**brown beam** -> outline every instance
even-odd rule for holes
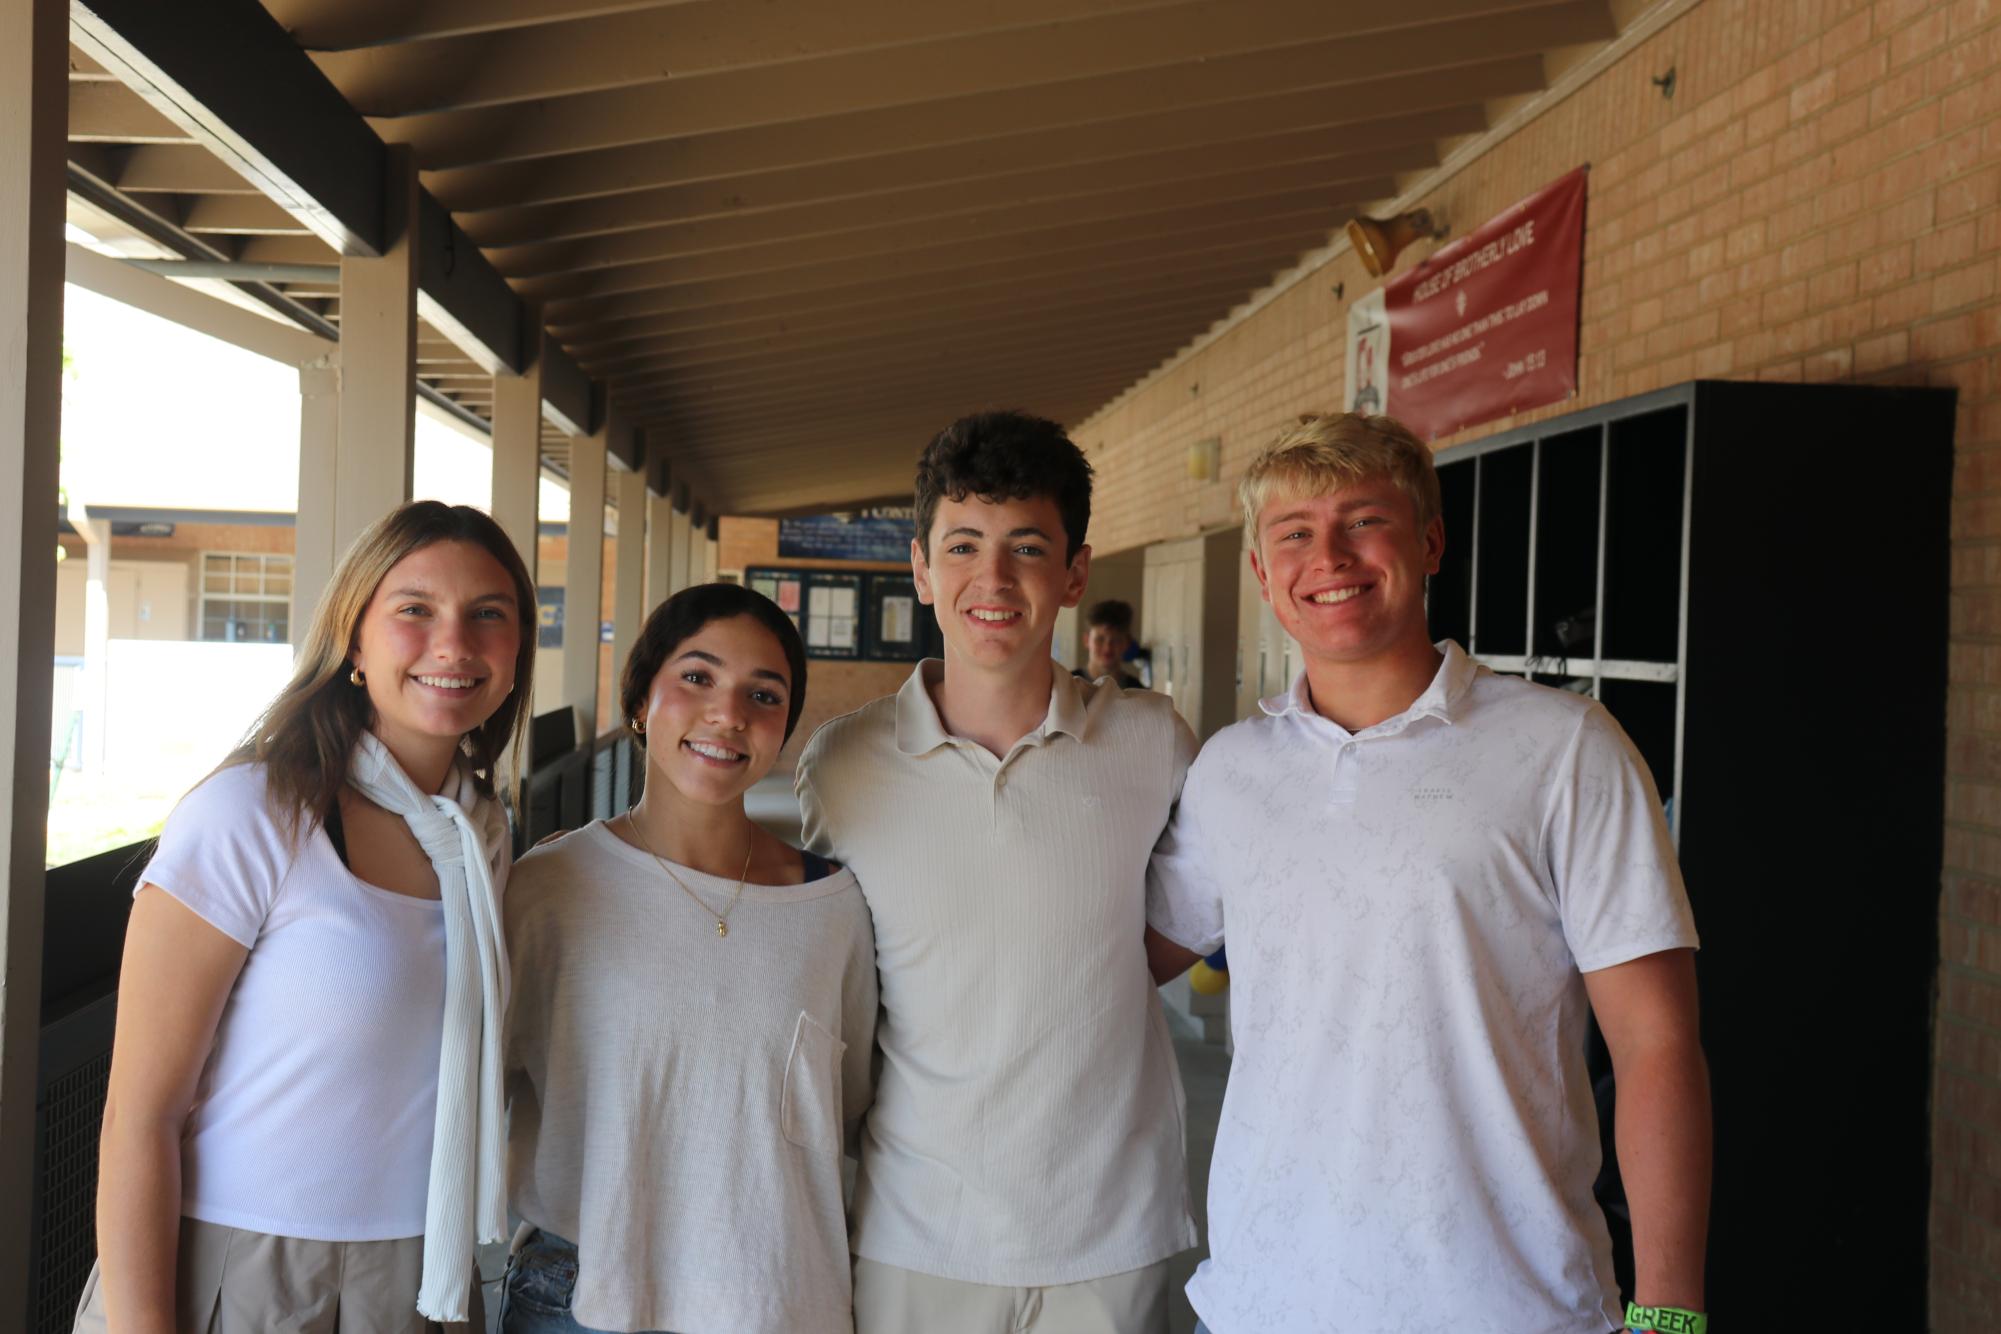
[[[532,109],[492,108],[376,122],[386,138],[411,145],[428,171],[763,126],[819,142],[815,152],[835,157],[1098,121],[1316,84],[1331,84],[1522,55],[1616,35],[1605,0],[1577,0],[1356,35],[1350,7],[1309,0],[1252,6],[1225,2],[1213,19],[1263,36],[1182,36],[1172,58],[1144,43],[1120,50],[1031,42],[1020,60],[967,65],[962,55],[917,48],[566,97]],[[1075,61],[1115,65],[1116,71],[1055,79],[1056,57],[1074,52]],[[1492,8],[1490,0],[1464,0],[1466,6]]]

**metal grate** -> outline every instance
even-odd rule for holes
[[[38,1144],[41,1150],[38,1225],[39,1248],[32,1330],[37,1334],[66,1334],[73,1325],[77,1302],[97,1253],[94,1218],[99,1161],[99,1136],[105,1104],[111,1058],[108,1050],[49,1082],[38,1115]]]

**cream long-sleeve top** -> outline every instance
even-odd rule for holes
[[[852,1318],[842,1171],[843,1146],[868,1105],[877,991],[871,923],[855,878],[848,869],[796,886],[747,885],[720,938],[714,913],[699,910],[654,859],[596,823],[526,855],[515,869],[505,907],[513,986],[506,1043],[510,1204],[521,1217],[578,1245],[572,1314],[584,1326],[610,1331],[673,1330],[688,1334],[850,1334]],[[735,884],[674,863],[673,872],[719,912]]]

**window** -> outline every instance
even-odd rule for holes
[[[289,636],[289,610],[292,587],[293,556],[285,554],[207,552],[202,557],[200,636],[205,641],[286,643]]]

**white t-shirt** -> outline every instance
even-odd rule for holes
[[[1436,679],[1408,711],[1354,735],[1311,710],[1304,677],[1255,717],[1216,734],[1191,768],[1175,822],[1152,865],[1148,919],[1163,935],[1205,954],[1228,939],[1235,1051],[1210,1176],[1210,1251],[1188,1292],[1214,1334],[1426,1334],[1489,1318],[1520,1334],[1601,1334],[1622,1324],[1607,1231],[1590,1189],[1602,1156],[1584,1052],[1588,1002],[1580,974],[1697,941],[1655,788],[1643,763],[1605,709],[1588,699],[1489,673],[1449,643]]]
[[[597,822],[527,854],[514,872],[505,912],[513,986],[504,1063],[510,1115],[509,1202],[521,1217],[577,1244],[579,1260],[571,1312],[582,1326],[609,1331],[672,1330],[685,1334],[852,1334],[850,1275],[843,1193],[843,1146],[868,1105],[877,980],[868,913],[850,870],[794,886],[746,885],[720,939],[714,915],[727,907],[735,884],[676,864],[673,871],[712,907],[706,914],[673,885],[659,863]]]
[[[250,951],[222,1013],[183,1136],[183,1215],[248,1231],[318,1240],[363,1241],[420,1236],[424,1231],[444,999],[444,921],[441,903],[384,890],[357,879],[340,860],[323,828],[304,818],[298,835],[287,835],[267,803],[262,765],[223,768],[189,793],[172,813],[140,883],[156,885]],[[505,880],[505,848],[497,851],[496,881]]]
[[[1163,1012],[1143,955],[1146,866],[1179,792],[1195,741],[1164,695],[1078,680],[1056,667],[1047,718],[1002,757],[946,732],[926,687],[942,664],[921,662],[900,692],[822,726],[799,760],[798,788],[808,844],[855,870],[873,916],[883,999],[879,1088],[866,1125],[856,1191],[854,1253],[877,1262],[965,1282],[1010,1286],[1064,1285],[1138,1269],[1195,1244],[1183,1157],[1182,1092]]]

